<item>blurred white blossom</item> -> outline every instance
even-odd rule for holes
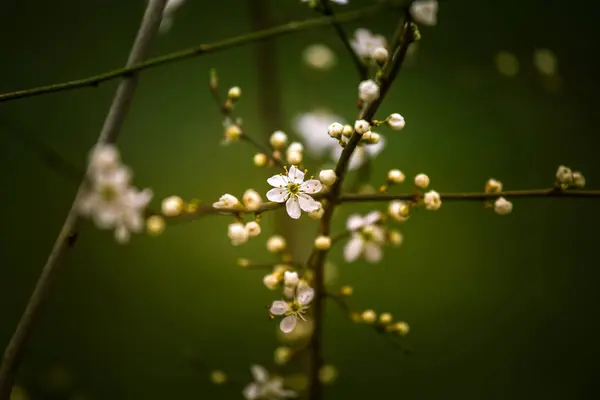
[[[387,39],[383,36],[374,34],[369,30],[362,28],[360,28],[355,31],[354,38],[350,40],[351,45],[356,54],[365,61],[371,61],[374,55],[375,50],[379,48],[387,48]]]
[[[245,387],[242,395],[248,400],[271,400],[297,397],[297,392],[290,390],[283,389],[283,378],[275,376],[271,377],[268,372],[264,367],[257,365],[251,365],[251,371],[254,381]]]
[[[303,55],[304,62],[311,67],[316,69],[325,70],[330,69],[335,66],[337,62],[337,58],[335,53],[327,46],[323,44],[314,44],[309,46],[304,50]]]
[[[385,142],[384,137],[380,137],[379,142],[371,145],[367,145],[359,144],[351,156],[349,161],[348,168],[349,171],[355,170],[364,164],[368,159],[372,159],[376,157],[385,147]],[[341,146],[337,145],[333,148],[332,155],[332,160],[337,161],[341,155],[343,150]]]
[[[321,157],[333,148],[338,146],[337,142],[331,138],[328,132],[330,126],[334,123],[345,124],[344,120],[339,116],[323,110],[316,110],[311,112],[307,112],[299,115],[294,119],[293,123],[295,131],[302,137],[308,153],[315,157]]]
[[[417,0],[412,3],[410,8],[410,12],[412,17],[416,22],[420,24],[429,26],[433,26],[437,24],[437,15],[439,6],[437,0]]]
[[[381,248],[385,241],[385,232],[383,228],[375,223],[381,220],[382,216],[378,211],[373,211],[363,217],[356,214],[351,215],[347,221],[347,228],[351,233],[351,238],[346,245],[344,249],[344,259],[348,262],[356,261],[359,257],[363,256],[369,263],[377,263],[382,259],[383,253]]]

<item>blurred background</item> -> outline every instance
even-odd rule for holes
[[[366,327],[352,324],[333,306],[329,307],[325,329],[325,357],[338,369],[339,377],[326,391],[328,399],[401,397],[407,399],[591,399],[600,397],[598,322],[598,244],[599,202],[592,199],[515,199],[513,213],[503,218],[475,203],[445,203],[438,212],[420,212],[400,227],[405,239],[401,247],[387,249],[382,264],[343,263],[340,246],[330,256],[338,266],[338,284],[352,284],[356,293],[348,300],[355,308],[389,312],[412,327],[405,341],[415,352],[408,357]],[[20,399],[149,399],[240,398],[238,387],[216,387],[190,357],[241,382],[250,381],[249,364],[272,366],[278,320],[269,321],[264,307],[279,296],[262,285],[263,271],[242,270],[235,262],[240,257],[267,262],[275,259],[265,251],[265,241],[275,228],[275,212],[263,217],[263,234],[240,247],[232,247],[226,235],[229,218],[216,216],[168,227],[160,237],[135,236],[129,246],[116,245],[112,234],[86,222],[75,249],[70,252],[30,344],[19,375]],[[441,2],[437,27],[421,29],[422,37],[377,116],[399,111],[408,123],[402,132],[380,129],[387,143],[373,165],[372,185],[379,186],[390,168],[400,168],[410,178],[425,171],[438,192],[481,190],[489,177],[501,180],[507,190],[551,187],[558,164],[582,171],[590,188],[600,187],[597,138],[599,119],[597,64],[593,63],[598,7],[590,2],[539,0],[449,1]],[[172,195],[212,202],[225,192],[240,196],[249,187],[264,194],[271,171],[252,166],[253,149],[243,142],[222,147],[222,118],[208,91],[209,69],[217,68],[222,92],[237,84],[244,92],[235,110],[249,135],[264,141],[275,128],[299,139],[293,120],[300,114],[325,109],[351,122],[355,117],[357,75],[350,58],[330,27],[283,36],[272,42],[268,52],[275,74],[264,83],[258,45],[250,45],[144,71],[119,142],[125,163],[134,168],[136,185],[154,190],[153,208],[158,208],[162,198]],[[52,149],[81,170],[100,130],[118,81],[97,87],[30,98],[0,104],[0,166],[1,196],[0,345],[7,343],[73,200],[78,172],[51,168],[42,155]],[[73,0],[37,1],[0,0],[0,93],[88,76],[124,65],[145,6],[145,0],[88,2]],[[225,0],[210,2],[189,0],[176,12],[172,30],[156,39],[152,53],[156,55],[249,32],[261,23],[273,25],[317,15],[297,0]],[[288,225],[298,255],[307,256],[317,223],[306,216]],[[384,12],[373,19],[343,25],[350,35],[360,27],[391,37],[398,15]],[[386,204],[349,205],[335,215],[334,231],[341,231],[350,212],[363,213]],[[316,44],[327,46],[325,62],[307,63],[306,48]],[[369,3],[364,0],[352,0],[348,6],[333,6],[339,13]],[[315,174],[325,161],[306,158],[305,165]]]

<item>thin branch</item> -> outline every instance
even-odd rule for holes
[[[25,353],[25,347],[40,316],[42,307],[49,293],[60,266],[63,257],[67,251],[74,243],[78,222],[77,202],[85,190],[86,181],[82,181],[74,201],[39,278],[15,331],[5,351],[0,368],[0,400],[8,400],[21,362]],[[118,88],[98,139],[99,143],[114,142],[118,136],[131,101],[137,82],[138,74],[131,74],[124,78]],[[149,51],[151,42],[157,34],[167,0],[150,0],[145,12],[138,32],[127,61],[127,66],[135,65],[143,60]]]
[[[350,40],[341,25],[334,19],[331,24],[336,32],[339,38],[350,55],[352,59],[361,81],[368,79],[368,69],[367,65],[363,62],[356,52],[351,44]],[[320,11],[326,16],[335,16],[335,15],[331,6],[329,3],[330,0],[321,0],[319,5]]]
[[[233,37],[209,44],[204,44],[135,63],[124,68],[114,70],[86,78],[29,89],[21,90],[0,95],[0,103],[18,99],[86,87],[96,87],[101,83],[121,77],[125,77],[133,73],[182,60],[229,49],[264,39],[310,29],[326,26],[333,22],[340,23],[345,23],[373,16],[383,11],[405,5],[410,2],[406,0],[389,0],[376,5],[369,6],[330,17],[329,16],[301,21],[293,21],[286,24],[256,32]]]

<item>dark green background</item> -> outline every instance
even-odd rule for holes
[[[391,312],[411,325],[408,341],[416,353],[407,358],[365,327],[352,325],[333,307],[326,324],[326,358],[341,371],[337,384],[328,390],[328,398],[485,399],[590,399],[599,397],[598,290],[598,200],[526,199],[515,201],[512,215],[500,217],[476,203],[445,203],[439,212],[420,212],[401,228],[406,237],[402,248],[388,250],[383,264],[343,264],[338,248],[331,255],[340,266],[341,282],[354,285],[353,306]],[[524,0],[478,1],[451,0],[441,4],[437,28],[424,28],[416,58],[403,70],[378,116],[400,111],[408,122],[404,132],[382,131],[389,144],[375,164],[375,185],[390,168],[399,167],[409,176],[426,171],[437,191],[477,191],[490,176],[502,180],[508,190],[551,186],[557,166],[563,163],[583,172],[590,188],[599,188],[597,71],[593,36],[597,31],[597,12],[591,2]],[[109,232],[99,231],[87,222],[75,250],[69,254],[21,368],[20,384],[33,393],[46,386],[48,372],[58,367],[71,371],[76,391],[95,399],[153,399],[236,398],[235,389],[216,388],[186,360],[186,353],[196,352],[204,362],[246,382],[250,363],[271,365],[277,323],[268,321],[264,307],[277,296],[263,288],[261,271],[241,271],[234,262],[240,256],[269,261],[263,245],[273,225],[273,214],[264,217],[264,234],[240,248],[231,248],[226,237],[227,218],[214,217],[169,228],[159,239],[137,235],[129,246],[118,246]],[[155,209],[163,197],[174,194],[211,201],[226,191],[239,196],[250,186],[264,193],[270,172],[252,167],[252,150],[243,144],[220,148],[222,120],[207,91],[208,70],[217,67],[223,87],[241,85],[244,95],[237,109],[250,135],[265,137],[258,111],[254,46],[240,48],[145,71],[119,142],[126,163],[134,167],[137,185],[155,190]],[[100,86],[0,104],[1,182],[0,344],[7,342],[73,199],[76,185],[46,165],[19,137],[36,135],[80,168],[100,129],[117,84],[112,82]],[[145,1],[0,0],[0,93],[81,77],[122,66],[137,29]],[[356,78],[353,66],[330,28],[294,34],[277,41],[285,131],[292,133],[292,117],[322,105],[352,121],[355,115]],[[242,0],[189,1],[177,14],[173,31],[155,41],[154,55],[249,32],[248,4]],[[322,42],[338,53],[339,65],[327,72],[312,71],[302,64],[301,52],[307,45]],[[531,61],[535,48],[550,48],[558,55],[560,88],[552,92]],[[279,23],[314,15],[296,0],[274,0],[269,3]],[[514,53],[520,62],[520,74],[510,79],[497,73],[493,57],[501,49]],[[363,26],[390,36],[396,17],[383,15],[371,20],[347,25],[348,31]],[[305,217],[292,225],[301,239],[297,246],[306,251],[317,223]],[[336,216],[336,232],[343,228],[345,214],[370,208],[350,205]],[[314,171],[319,165],[309,160],[306,165]]]

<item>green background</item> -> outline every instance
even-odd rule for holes
[[[339,264],[340,284],[351,284],[356,290],[351,302],[356,308],[388,311],[412,326],[406,341],[416,352],[409,358],[365,327],[352,325],[334,306],[328,309],[325,343],[327,360],[341,372],[336,384],[327,390],[328,398],[485,399],[591,399],[600,396],[598,325],[598,201],[581,199],[515,199],[513,214],[501,217],[475,203],[445,203],[439,212],[420,212],[400,227],[406,238],[402,247],[388,250],[382,264],[344,264],[336,247],[330,258]],[[239,256],[269,262],[263,245],[274,225],[272,213],[263,218],[263,234],[241,247],[231,248],[226,235],[228,218],[214,217],[170,227],[158,238],[136,235],[129,246],[116,245],[111,232],[99,231],[87,222],[75,249],[70,252],[28,350],[18,383],[34,398],[151,399],[236,398],[238,387],[213,387],[205,372],[189,363],[190,352],[241,381],[249,381],[249,364],[271,365],[277,323],[268,320],[264,306],[277,297],[261,284],[263,271],[243,271],[234,263]],[[592,189],[600,185],[597,141],[599,114],[597,67],[593,63],[597,13],[592,5],[556,0],[452,1],[441,4],[438,27],[421,29],[423,38],[414,57],[402,72],[377,116],[399,111],[408,120],[404,131],[381,130],[389,144],[375,162],[373,184],[379,184],[390,168],[400,168],[410,177],[425,171],[432,179],[432,188],[439,191],[479,191],[490,176],[501,180],[507,190],[550,187],[559,163],[582,171]],[[249,187],[265,193],[271,171],[252,167],[253,150],[243,143],[222,148],[222,120],[206,88],[209,68],[218,68],[222,89],[239,84],[244,94],[236,110],[250,136],[266,138],[269,121],[260,120],[255,46],[244,47],[144,71],[119,143],[125,162],[135,169],[137,186],[154,189],[154,209],[169,194],[212,201],[227,191],[239,196]],[[76,185],[41,161],[34,147],[21,139],[37,137],[81,168],[98,134],[116,87],[116,80],[94,88],[47,95],[0,104],[1,183],[0,345],[7,343],[73,199]],[[144,0],[83,2],[77,0],[33,1],[1,0],[0,5],[0,93],[87,76],[123,65],[144,9]],[[276,41],[279,82],[272,82],[281,95],[283,130],[293,135],[292,120],[296,114],[324,106],[351,121],[355,115],[356,77],[353,65],[330,27],[282,37]],[[251,31],[248,2],[239,0],[189,1],[178,11],[172,31],[154,41],[153,56]],[[327,43],[338,55],[338,66],[328,71],[309,70],[302,61],[302,49],[313,43]],[[268,5],[277,23],[315,16],[297,0],[272,0]],[[533,51],[545,47],[557,53],[560,75],[548,81],[533,66]],[[306,217],[291,223],[299,253],[306,256],[317,223]],[[514,53],[520,62],[519,74],[510,78],[497,73],[493,58],[500,49]],[[364,22],[347,24],[348,33],[361,26],[391,36],[397,17],[389,13]],[[375,205],[353,205],[336,214],[335,231],[343,229],[346,214],[371,210]],[[60,390],[47,387],[64,370],[73,382]],[[321,165],[308,159],[305,165],[313,171]],[[352,0],[346,9],[366,3]]]

